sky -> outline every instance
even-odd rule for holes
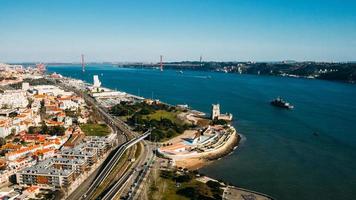
[[[282,60],[313,61],[356,61],[356,0],[346,0],[163,0],[81,0],[0,0],[0,62],[80,62],[80,54],[84,54],[87,61],[99,62],[103,61],[122,62],[159,62],[159,56],[163,55],[164,61],[199,60],[200,55],[206,61],[278,61]]]

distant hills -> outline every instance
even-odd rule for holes
[[[352,83],[355,83],[356,79],[356,62],[335,63],[327,62],[298,62],[291,60],[275,62],[220,62],[214,61],[206,62],[192,61],[170,62],[163,62],[164,69],[189,70],[214,71],[228,73],[250,74],[265,75],[273,75],[295,77],[311,78],[336,81],[340,81]],[[159,63],[151,63],[129,62],[122,63],[104,62],[96,62],[94,63],[86,63],[86,65],[113,65],[119,67],[144,68],[152,68],[159,67]],[[78,65],[81,63],[45,63],[48,65]],[[30,65],[35,63],[15,63],[17,64]]]
[[[311,62],[297,62],[293,61],[273,62],[201,62],[193,61],[195,62],[184,61],[182,62],[171,62],[163,63],[165,69],[174,69],[181,70],[188,69],[192,70],[215,71],[227,73],[253,74],[262,75],[274,75],[295,77],[312,78],[328,80],[341,81],[353,83],[356,81],[356,62],[342,63]],[[122,64],[118,67],[134,67],[139,68],[154,67],[158,67],[158,64]]]

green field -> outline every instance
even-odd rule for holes
[[[110,109],[110,113],[114,115],[119,117],[123,120],[129,125],[134,128],[134,131],[140,132],[144,132],[149,128],[153,128],[150,139],[152,141],[158,141],[162,142],[174,137],[182,133],[186,130],[190,128],[190,124],[183,121],[177,116],[183,111],[178,109],[175,107],[164,104],[146,104],[145,102],[135,103],[136,104],[121,103],[114,106]]]
[[[182,123],[182,121],[178,119],[177,115],[180,114],[177,112],[161,110],[158,110],[153,113],[148,115],[143,116],[147,119],[156,119],[154,120],[168,119],[175,123],[180,124]]]
[[[105,124],[81,124],[80,127],[84,133],[88,136],[104,136],[109,135],[111,131],[109,127]]]
[[[220,199],[215,197],[222,195],[222,192],[215,190],[211,188],[206,184],[198,181],[193,177],[189,180],[184,181],[179,184],[176,183],[180,181],[175,181],[173,177],[168,177],[164,178],[161,176],[157,178],[156,187],[153,183],[150,188],[149,195],[149,199],[154,200],[159,199],[168,200],[203,199]]]

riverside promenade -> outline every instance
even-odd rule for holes
[[[227,186],[224,190],[222,199],[225,200],[273,200],[275,199],[265,194],[249,190],[232,186]]]

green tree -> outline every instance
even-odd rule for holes
[[[49,130],[49,129],[45,122],[43,121],[42,120],[41,130],[41,134],[47,134]]]
[[[0,146],[4,145],[5,143],[6,145],[6,141],[5,138],[0,137]]]
[[[65,129],[64,127],[60,126],[54,126],[50,128],[49,133],[51,135],[57,135],[61,136],[64,135]]]
[[[185,175],[181,175],[175,178],[176,181],[181,183],[186,182],[188,182],[192,180],[192,176],[191,176],[188,174],[183,174]]]
[[[28,99],[28,103],[27,108],[31,108],[32,107],[32,103],[35,101],[31,98],[26,98]]]
[[[34,134],[35,128],[36,127],[31,126],[30,128],[29,126],[28,133],[30,134]]]
[[[179,189],[176,193],[179,195],[187,197],[193,200],[197,200],[199,198],[199,194],[197,190],[193,187],[184,187],[186,188]]]
[[[18,138],[16,138],[12,141],[15,143],[21,142],[20,141],[20,139]]]

